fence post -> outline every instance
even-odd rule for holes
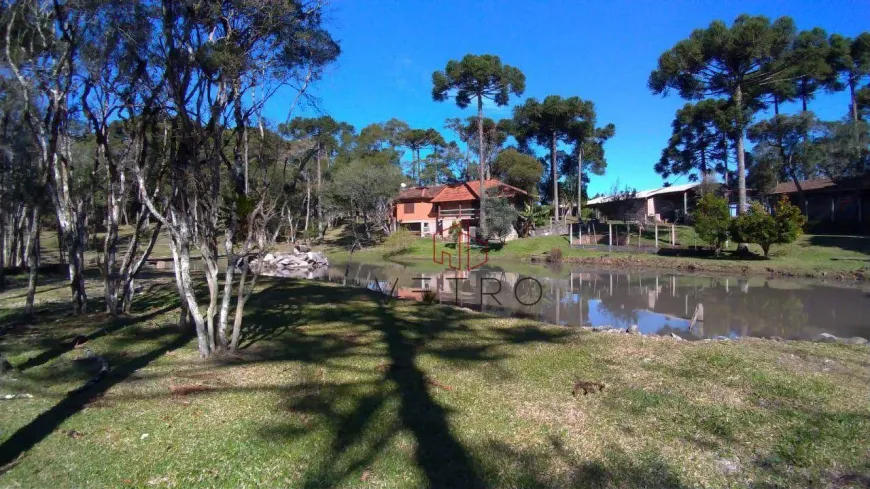
[[[675,246],[676,244],[676,239],[675,224],[672,224],[671,227],[671,242],[672,246]]]
[[[655,225],[655,248],[658,249],[659,247],[658,227],[658,226],[657,222]]]
[[[612,223],[608,223],[609,229],[609,235],[608,233],[609,241],[609,248],[612,248],[613,234],[613,227]]]
[[[582,248],[582,222],[578,215],[578,236],[579,244]]]

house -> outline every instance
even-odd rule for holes
[[[862,177],[856,177],[833,180],[826,178],[807,180],[799,183],[806,201],[803,202],[797,187],[793,181],[780,183],[768,194],[773,198],[770,204],[774,205],[776,200],[782,196],[788,197],[794,205],[799,206],[806,216],[810,225],[825,223],[835,224],[839,227],[867,232],[870,228],[870,175]]]
[[[451,226],[457,222],[467,231],[478,226],[480,203],[480,181],[471,181],[426,187],[412,187],[403,189],[394,201],[393,215],[394,225],[400,225],[421,236],[430,236],[434,234],[447,235]],[[520,189],[504,183],[496,179],[491,179],[484,182],[487,190],[497,188],[500,196],[511,199],[517,206],[525,200],[527,193]]]
[[[596,197],[586,202],[585,206],[594,209],[599,213],[611,219],[641,220],[648,219],[660,222],[674,222],[691,212],[691,205],[699,191],[700,182],[669,186],[648,190],[626,193],[618,195]]]

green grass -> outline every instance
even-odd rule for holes
[[[76,318],[67,316],[66,290],[49,281],[40,287],[37,325],[22,324],[16,315],[22,303],[20,283],[0,295],[0,348],[20,370],[0,378],[0,394],[29,392],[34,398],[0,401],[0,460],[17,459],[0,474],[0,487],[743,487],[841,487],[866,485],[870,471],[870,349],[860,346],[755,340],[701,343],[576,331],[532,321],[497,318],[451,308],[396,301],[384,306],[372,292],[304,281],[266,280],[248,305],[241,354],[200,361],[188,331],[178,331],[171,276],[157,275],[141,279],[147,290],[135,300],[136,317],[114,320],[99,312]],[[107,359],[114,369],[103,381],[79,394],[68,394],[96,373],[83,348],[68,346],[75,335],[88,335],[87,348]],[[572,383],[577,379],[606,382],[605,392],[572,398]],[[99,296],[99,283],[91,282],[91,296]]]
[[[549,236],[518,239],[502,245],[493,245],[488,254],[488,260],[520,261],[543,258],[554,248],[561,248],[565,262],[585,263],[593,266],[623,268],[630,267],[646,267],[743,274],[776,274],[789,276],[843,278],[870,278],[870,236],[803,235],[793,244],[772,246],[770,259],[740,257],[733,253],[735,246],[732,242],[721,257],[684,257],[632,252],[610,252],[587,249],[571,248],[565,236]],[[370,262],[432,260],[432,238],[420,238],[413,248],[399,256],[385,257],[382,248],[374,247],[353,253],[357,259]],[[340,231],[334,231],[322,248],[330,257],[343,261],[349,256],[347,250],[336,243]],[[691,227],[677,226],[678,245],[689,246],[703,246]],[[648,232],[642,238],[643,245],[653,245],[654,233]],[[660,229],[659,241],[663,244],[669,240],[668,234]],[[751,244],[750,249],[760,255],[761,249]],[[436,244],[436,257],[445,246]]]

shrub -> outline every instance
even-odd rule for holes
[[[399,227],[398,229],[388,236],[383,245],[384,251],[384,256],[393,256],[409,252],[414,246],[418,237],[405,228]]]
[[[698,236],[712,247],[718,256],[729,236],[729,232],[731,225],[731,219],[727,200],[712,193],[706,193],[698,199],[695,211],[692,214],[693,226]]]
[[[563,253],[561,248],[552,248],[549,253],[547,259],[549,262],[560,263],[563,261]]]
[[[487,198],[485,202],[487,231],[493,236],[503,242],[505,237],[509,235],[513,229],[513,225],[517,220],[519,216],[519,212],[507,199],[500,197],[494,192],[488,190]]]
[[[434,304],[437,301],[438,297],[437,293],[429,289],[425,289],[422,293],[421,300],[423,304],[430,305]]]
[[[774,218],[776,222],[777,234],[777,243],[784,244],[788,244],[793,242],[802,235],[804,227],[807,221],[806,217],[802,215],[800,209],[789,201],[786,197],[782,197],[774,209]]]
[[[733,227],[733,233],[737,239],[743,242],[758,244],[762,248],[765,257],[769,257],[769,250],[772,244],[777,242],[777,225],[775,220],[759,202],[753,202],[747,212],[739,216],[734,220]]]
[[[803,232],[803,228],[807,221],[799,209],[784,197],[777,203],[772,217],[762,205],[757,202],[753,203],[748,212],[734,220],[734,233],[739,239],[748,243],[754,243],[761,247],[765,258],[770,258],[770,247],[775,244],[786,244],[793,243]]]

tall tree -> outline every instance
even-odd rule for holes
[[[829,61],[838,78],[835,88],[848,88],[850,97],[850,114],[853,122],[859,121],[859,105],[858,101],[861,83],[870,73],[870,32],[865,32],[853,39],[836,34],[831,36],[829,40],[830,46]]]
[[[684,99],[697,100],[707,97],[727,97],[736,106],[734,126],[737,137],[738,211],[743,213],[747,208],[745,154],[745,129],[751,121],[751,115],[745,110],[750,106],[752,96],[761,94],[763,87],[783,82],[792,63],[787,57],[795,37],[795,27],[792,18],[782,17],[771,23],[767,17],[740,15],[729,28],[723,21],[714,21],[707,28],[694,30],[688,38],[679,42],[659,58],[657,69],[651,73],[648,84],[653,93],[666,95],[671,90],[676,90]]]
[[[579,167],[582,167],[583,152],[588,153],[590,163],[597,161],[603,162],[603,142],[612,135],[615,129],[612,124],[602,128],[595,128],[596,120],[594,104],[576,97],[563,98],[557,95],[550,95],[540,102],[532,97],[514,109],[513,128],[515,136],[521,146],[531,141],[549,150],[554,220],[559,221],[558,162],[558,144],[563,143],[574,143]],[[578,183],[578,192],[581,192],[582,185]],[[577,174],[583,174],[581,169]]]
[[[654,170],[666,179],[673,175],[688,175],[691,182],[702,179],[714,170],[722,173],[726,171],[729,152],[729,139],[728,135],[729,123],[733,118],[728,114],[730,106],[729,102],[719,99],[708,99],[695,104],[688,103],[678,110],[672,123],[672,134]]]
[[[455,102],[459,108],[467,108],[473,100],[477,102],[478,116],[479,163],[478,174],[481,188],[480,195],[481,200],[479,221],[482,234],[486,237],[485,198],[485,165],[486,167],[483,116],[484,100],[491,100],[498,106],[508,105],[510,95],[521,96],[525,89],[525,75],[517,68],[503,64],[497,55],[474,55],[468,54],[460,61],[452,60],[448,62],[444,70],[434,72],[432,76],[433,85],[432,94],[434,100],[439,102],[447,100],[451,93],[455,93]]]
[[[607,164],[604,151],[604,143],[615,135],[615,124],[609,123],[602,127],[596,127],[596,111],[592,102],[584,102],[584,115],[575,123],[570,135],[570,139],[574,146],[572,156],[576,160],[577,180],[576,184],[577,198],[577,219],[581,218],[581,208],[583,200],[583,186],[589,182],[588,174],[603,175],[606,170]]]
[[[815,117],[811,112],[803,112],[797,115],[779,115],[769,120],[760,121],[748,128],[749,139],[758,144],[754,151],[761,152],[773,149],[780,158],[773,160],[778,173],[786,175],[794,182],[802,202],[806,203],[801,181],[814,176],[816,166],[820,158],[820,149],[812,140],[813,132],[817,125]],[[771,160],[770,155],[766,155],[766,159]]]
[[[318,229],[322,234],[325,230],[325,217],[323,211],[323,160],[326,159],[327,166],[331,166],[331,160],[330,156],[339,146],[342,134],[355,132],[353,126],[344,122],[339,122],[327,115],[315,118],[296,117],[288,123],[279,125],[279,131],[293,138],[309,140],[314,146],[316,153],[316,178]]]
[[[797,36],[792,47],[794,63],[794,94],[801,102],[803,112],[808,111],[808,102],[814,98],[817,91],[821,88],[833,88],[835,81],[835,72],[829,61],[831,56],[831,47],[825,30],[818,27],[808,31],[801,31]]]
[[[398,138],[402,146],[406,147],[411,151],[412,155],[410,175],[418,185],[420,184],[422,168],[421,167],[421,152],[424,148],[439,147],[446,144],[440,133],[433,127],[428,129],[407,129],[398,134]]]

